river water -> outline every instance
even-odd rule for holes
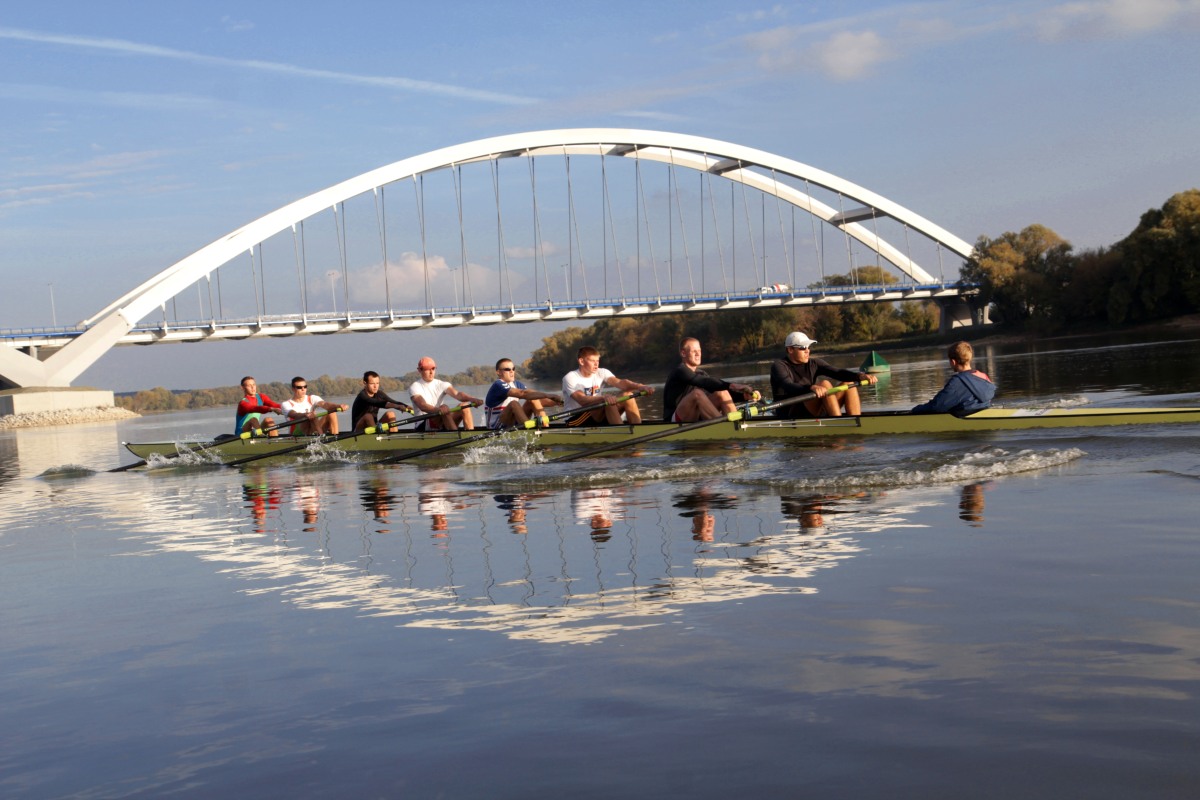
[[[147,472],[104,473],[131,460],[120,441],[207,437],[227,427],[230,410],[0,433],[0,797],[643,797],[1200,797],[1200,426],[1167,426],[682,448],[665,442],[562,465],[543,464],[538,453],[501,445],[385,467],[321,458],[245,470],[185,464]],[[982,349],[979,364],[1001,385],[997,405],[1200,405],[1200,361],[1195,340],[1151,343],[1075,340]],[[864,395],[868,407],[904,408],[928,397],[947,376],[940,351],[891,354],[894,375]]]

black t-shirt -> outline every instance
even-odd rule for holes
[[[681,362],[672,370],[667,379],[663,392],[663,420],[671,420],[679,402],[691,387],[697,387],[710,392],[728,390],[731,385],[727,382],[707,375],[705,371],[701,369],[694,370]]]

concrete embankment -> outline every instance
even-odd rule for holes
[[[119,407],[109,406],[98,406],[91,408],[78,408],[13,414],[0,416],[0,430],[22,428],[123,420],[140,416],[136,413]]]

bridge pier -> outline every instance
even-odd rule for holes
[[[979,302],[975,297],[953,297],[936,300],[940,311],[939,334],[947,334],[956,329],[966,327],[972,327],[991,324],[990,316],[987,305]]]
[[[102,407],[111,409],[115,405],[113,391],[86,387],[74,388],[52,387],[26,387],[0,391],[0,416],[81,410]]]

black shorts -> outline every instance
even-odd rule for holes
[[[606,425],[607,421],[605,410],[605,406],[600,406],[589,411],[577,415],[569,419],[566,423],[568,427],[596,427]]]

